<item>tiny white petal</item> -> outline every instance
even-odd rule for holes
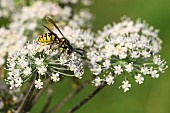
[[[143,78],[141,74],[137,74],[139,75],[135,75],[135,77],[134,77],[136,82],[139,84],[142,84],[144,80],[144,76]]]
[[[118,66],[114,66],[114,73],[120,75],[123,71],[122,67],[119,65]]]
[[[128,80],[124,80],[122,83],[122,85],[118,88],[122,88],[124,92],[127,92],[131,86],[131,83],[130,85]]]
[[[35,88],[39,89],[43,88],[43,81],[42,83],[41,79],[37,79],[39,80],[35,80],[34,84],[35,82]]]
[[[55,82],[59,81],[60,80],[59,75],[59,73],[52,73],[51,80]]]

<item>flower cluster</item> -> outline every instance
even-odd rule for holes
[[[25,35],[29,34],[29,37],[31,37],[30,35],[34,30],[34,33],[32,37],[37,37],[40,30],[40,28],[38,22],[48,16],[56,17],[57,21],[63,21],[73,26],[83,27],[89,24],[86,23],[89,22],[91,20],[92,16],[89,11],[85,10],[81,10],[76,14],[72,14],[72,9],[70,6],[66,6],[62,7],[58,4],[50,2],[34,1],[33,4],[34,5],[22,7],[21,10],[17,11],[12,16],[12,21],[9,26],[10,28],[15,30],[18,31],[23,31],[24,36]],[[42,28],[41,30],[43,31]],[[71,18],[72,17],[74,18]]]
[[[0,3],[0,17],[5,17],[6,18],[10,16],[10,11],[11,13],[14,8],[14,1],[12,0],[1,0]]]
[[[94,35],[93,31],[92,33],[90,29],[86,30],[84,30],[80,28],[73,28],[70,26],[64,26],[62,30],[66,38],[70,41],[71,45],[72,45],[78,48],[85,49],[86,47],[86,49],[91,47],[92,46],[94,41],[93,42]],[[57,33],[59,37],[63,37],[58,33],[59,32],[55,30],[53,31]]]
[[[34,30],[34,36],[38,36],[35,31],[38,26],[38,21],[43,19],[44,18],[48,15],[55,16],[59,16],[57,15],[62,14],[62,10],[64,10],[57,4],[56,4],[49,2],[35,1],[37,2],[33,2],[33,5],[29,6],[25,6],[23,7],[15,13],[12,16],[12,21],[9,26],[10,26],[10,28],[15,30],[18,31],[23,31],[23,34],[27,34],[25,32],[31,31],[33,32]]]
[[[69,29],[63,31],[65,35],[65,31],[69,33],[72,32],[77,33],[82,32],[81,34],[89,36],[90,39],[87,38],[86,41],[84,39],[80,39],[77,35],[78,39],[77,38],[76,40],[81,40],[80,46],[84,46],[85,44],[89,45],[89,41],[91,42],[90,32],[87,31],[87,33],[83,32],[83,30],[80,30],[80,28],[90,25],[90,21],[92,17],[92,16],[89,11],[85,10],[80,10],[78,13],[72,14],[72,10],[74,10],[69,6],[65,5],[65,7],[60,6],[58,3],[47,2],[37,1],[32,1],[32,5],[30,6],[24,6],[17,10],[17,8],[13,5],[13,1],[8,1],[2,0],[0,4],[0,5],[4,7],[1,8],[7,7],[9,9],[14,7],[13,12],[15,12],[16,13],[11,13],[11,21],[9,24],[8,29],[6,29],[2,27],[0,29],[0,33],[2,34],[0,40],[0,46],[1,50],[0,55],[0,66],[2,66],[5,62],[6,61],[5,57],[9,52],[17,50],[22,48],[29,36],[30,37],[36,37],[40,34],[40,30],[42,33],[44,29],[42,25],[38,25],[39,21],[43,22],[43,20],[47,15],[53,17],[58,20],[56,21],[59,22],[63,22],[65,23],[63,27],[70,26]],[[68,32],[68,30],[73,29],[73,28],[75,29]],[[66,34],[72,36],[70,37],[75,37],[72,35],[68,34]]]
[[[35,29],[37,25],[38,20],[42,19],[43,18],[47,15],[57,15],[61,9],[61,7],[59,11],[59,6],[55,5],[51,3],[45,3],[39,1],[35,2],[33,6],[29,7],[24,7],[20,9],[22,10],[17,11],[15,14],[11,15],[12,21],[9,25],[9,29],[6,29],[2,27],[0,29],[0,33],[2,34],[0,40],[0,50],[1,48],[0,55],[0,66],[2,66],[3,65],[5,61],[4,57],[6,56],[8,52],[14,51],[19,49],[22,48],[25,43],[27,39],[26,31],[30,30],[30,31],[34,32],[33,34],[37,37],[38,32],[35,31]],[[13,1],[11,0],[2,0],[0,4],[5,11],[9,11],[3,8],[5,7],[8,9],[14,8],[12,7]],[[1,14],[3,14],[4,13],[0,13]],[[43,8],[41,9],[38,8]]]
[[[162,61],[161,58],[158,54],[161,48],[160,49],[161,42],[158,36],[157,32],[158,31],[153,29],[153,27],[149,27],[143,23],[140,23],[138,20],[136,24],[128,18],[121,22],[112,26],[110,25],[105,26],[103,31],[99,31],[99,33],[96,39],[94,46],[95,47],[91,49],[91,51],[87,53],[87,57],[90,59],[91,63],[91,71],[97,76],[95,80],[91,82],[96,86],[100,85],[101,82],[104,81],[109,85],[114,83],[114,79],[118,76],[120,75],[124,75],[124,81],[123,81],[121,86],[120,86],[124,91],[124,92],[128,91],[131,86],[131,85],[128,80],[128,75],[132,76],[138,84],[142,84],[146,75],[150,76],[153,78],[158,78],[159,76],[159,72],[163,73],[166,68],[167,68],[166,63],[163,59]]]
[[[57,48],[50,48],[50,45],[45,46],[34,42],[32,43],[27,43],[24,49],[22,49],[16,52],[10,53],[8,59],[7,58],[7,63],[8,77],[6,78],[6,82],[10,85],[10,89],[21,87],[23,83],[33,77],[31,76],[35,76],[38,78],[35,82],[35,86],[38,90],[39,89],[43,88],[43,84],[42,79],[48,77],[50,77],[52,81],[56,82],[60,80],[60,76],[58,75],[67,76],[71,76],[81,78],[84,72],[83,65],[81,58],[78,57],[75,52],[71,53],[69,56],[64,53],[61,54]]]
[[[153,26],[149,26],[146,22],[141,22],[141,20],[139,19],[135,22],[133,21],[129,18],[125,16],[123,18],[122,16],[122,21],[118,23],[114,23],[113,25],[105,25],[103,29],[103,31],[99,31],[98,33],[98,37],[97,38],[99,41],[96,42],[98,46],[99,49],[100,47],[104,46],[104,44],[102,45],[101,46],[100,41],[104,41],[106,39],[102,37],[107,37],[111,35],[114,36],[119,36],[131,34],[138,34],[145,37],[149,38],[150,42],[150,47],[151,45],[152,50],[154,53],[158,53],[161,49],[161,46],[162,42],[160,38],[159,39],[158,34],[159,30],[158,29],[154,29],[154,27]]]
[[[91,21],[93,18],[92,14],[88,11],[90,10],[85,9],[81,9],[78,13],[74,14],[70,20],[68,22],[68,26],[69,26],[73,28],[80,28],[84,27],[91,28],[92,26],[91,25]]]
[[[18,50],[23,47],[23,46],[25,43],[27,38],[24,36],[23,36],[22,32],[16,32],[12,30],[3,28],[0,28],[0,34],[2,34],[0,40],[0,50],[1,48],[0,55],[0,66],[2,66],[5,62],[5,58],[4,58],[7,54],[9,52]]]

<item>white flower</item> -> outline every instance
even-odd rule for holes
[[[94,86],[98,86],[101,85],[102,79],[100,77],[96,77],[92,82],[92,83]]]
[[[120,60],[121,59],[125,59],[127,57],[127,53],[123,52],[120,52],[119,55]]]
[[[19,58],[18,61],[18,67],[19,65],[22,69],[23,68],[28,66],[28,63],[26,59],[24,58]]]
[[[83,27],[91,27],[90,21],[92,18],[92,14],[87,10],[82,10],[84,9],[80,10],[78,14],[73,15],[72,19],[68,21],[70,22],[67,24],[73,28],[79,28],[80,26]]]
[[[103,62],[103,66],[107,68],[109,68],[111,64],[110,61],[111,60],[105,60],[105,62]]]
[[[43,51],[33,54],[30,54],[35,50],[31,49],[29,50],[27,45],[31,45],[31,48],[35,48],[38,46],[37,45],[34,40],[32,44],[27,43],[25,47],[24,48],[27,52],[22,53],[22,51],[23,49],[20,50],[9,54],[9,57],[7,61],[7,67],[8,75],[6,80],[6,83],[10,85],[10,89],[21,87],[23,83],[30,79],[30,76],[33,76],[31,75],[37,73],[40,75],[46,75],[41,77],[50,76],[51,78],[51,80],[55,81],[55,82],[60,80],[58,73],[55,73],[60,71],[62,75],[78,77],[76,78],[82,78],[83,72],[84,74],[83,63],[81,57],[77,55],[78,54],[74,52],[69,55],[67,55],[64,53],[61,55],[57,55],[60,53],[56,52],[58,53],[55,52],[58,51],[58,48],[52,49],[50,54],[45,54],[47,53],[45,52],[49,50],[47,48],[43,48]],[[71,73],[74,72],[74,74],[64,73],[66,72],[62,70],[66,70]],[[60,62],[62,58],[63,59],[67,62],[64,62],[64,64]],[[52,76],[51,76],[45,73],[52,73]],[[20,66],[22,65],[22,62],[24,66]],[[51,55],[52,52],[53,55]]]
[[[155,55],[153,59],[153,62],[158,65],[161,65],[162,63],[161,59],[160,58],[160,54],[159,56]]]
[[[145,74],[143,75],[150,74],[150,72],[148,68],[146,67],[142,67],[141,69],[141,73]]]
[[[130,64],[125,64],[125,70],[128,72],[132,72],[133,68],[134,69],[132,64],[134,63],[128,63]]]
[[[122,83],[122,84],[123,85],[118,88],[122,88],[124,92],[127,92],[131,86],[131,83],[130,85],[128,80],[124,80]]]
[[[77,56],[75,52],[73,52],[70,56],[70,58],[67,66],[69,66],[70,70],[74,72],[74,76],[80,79],[82,78],[82,76],[84,73],[83,65],[84,65],[81,58]]]
[[[15,87],[19,87],[22,86],[23,80],[22,81],[21,77],[14,79],[15,81]]]
[[[137,74],[139,75],[135,75],[135,77],[134,77],[136,82],[139,84],[142,84],[144,80],[144,76],[143,78],[141,74]]]
[[[72,9],[70,7],[66,6],[61,10],[61,15],[60,15],[63,20],[68,20],[71,15],[71,13]]]
[[[12,0],[1,0],[0,3],[0,9],[1,7],[0,13],[0,17],[2,17],[9,18],[10,13],[11,15],[12,10],[14,10],[14,1]]]
[[[84,74],[84,69],[82,68],[75,68],[74,71],[75,78],[76,77],[80,79],[82,79],[82,75]]]
[[[61,3],[69,4],[67,3],[75,4],[79,1],[77,0],[60,0]]]
[[[118,66],[114,66],[114,73],[120,75],[123,71],[122,67],[119,65]]]
[[[35,44],[30,44],[28,43],[26,47],[26,49],[30,50],[28,51],[35,50],[36,48]]]
[[[38,66],[42,66],[43,65],[43,61],[44,59],[35,58],[35,64]]]
[[[27,76],[31,74],[32,69],[30,67],[26,67],[23,72],[23,74]]]
[[[151,70],[150,73],[152,78],[159,78],[159,75],[157,70]]]
[[[119,50],[117,48],[113,48],[112,52],[114,56],[115,54],[115,56],[119,55]],[[111,52],[109,52],[110,54],[111,57]]]
[[[111,74],[111,73],[107,76],[106,76],[105,80],[108,85],[110,85],[114,83],[114,78]]]
[[[96,64],[93,64],[91,68],[90,69],[93,73],[94,75],[98,75],[102,70],[101,66]]]
[[[46,73],[47,69],[45,66],[39,66],[41,67],[37,67],[38,72],[40,75],[44,75]]]
[[[43,88],[43,82],[41,82],[41,79],[37,79],[39,80],[35,80],[34,84],[35,82],[35,88],[39,89]]]
[[[92,0],[81,0],[82,4],[88,6],[92,4]]]
[[[20,74],[20,69],[13,69],[12,73],[14,78],[19,78]]]
[[[104,74],[109,73],[114,73],[114,81],[117,76],[122,74],[126,80],[127,76],[132,76],[135,74],[134,78],[136,82],[140,84],[144,82],[144,78],[143,76],[139,76],[138,74],[147,75],[151,75],[152,78],[158,78],[159,76],[158,72],[162,72],[163,74],[164,70],[169,66],[166,66],[166,62],[165,61],[160,59],[160,57],[158,53],[161,49],[161,44],[162,42],[158,36],[158,30],[156,30],[152,27],[148,26],[146,23],[142,23],[139,19],[135,22],[133,21],[129,18],[125,17],[126,18],[123,18],[122,22],[107,25],[103,27],[103,30],[99,30],[98,33],[94,39],[94,46],[87,53],[87,57],[91,64],[90,66],[89,64],[90,69],[93,73],[94,74],[102,78],[102,80],[112,80],[106,77],[111,77]],[[124,90],[125,93],[131,86],[128,81],[124,81],[122,86],[121,86]],[[125,71],[124,73],[122,72]]]
[[[61,65],[64,65],[67,61],[68,63],[68,61],[67,57],[63,54],[61,55],[59,60],[60,60]]]
[[[166,68],[167,70],[168,66],[166,64],[167,62],[163,60],[162,61],[159,54],[159,56],[155,55],[153,59],[154,64],[155,64],[159,66],[159,71],[163,73]]]
[[[144,51],[143,49],[142,54],[145,58],[147,58],[151,56],[149,51],[148,53],[145,49]]]
[[[14,52],[20,49],[21,48],[22,48],[26,41],[26,37],[22,34],[17,31],[12,30],[10,29],[6,29],[2,27],[0,29],[0,34],[4,34],[1,36],[0,43],[0,50],[1,48],[0,55],[0,60],[1,58],[0,62],[0,66],[4,64],[5,63],[4,60],[5,56],[9,53],[10,55],[10,52]]]
[[[139,58],[140,56],[138,51],[132,51],[131,53],[131,57],[134,58]]]
[[[15,87],[14,80],[12,80],[8,79],[11,80],[6,83],[10,85],[10,88],[8,89],[13,89]]]
[[[72,26],[76,27],[74,26],[76,25],[68,25],[70,26],[66,26],[63,28],[63,32],[66,34],[64,34],[70,42],[70,43],[75,45],[75,46],[79,48],[90,47],[92,46],[94,41],[93,42],[94,35],[91,31],[90,29],[85,30],[83,29],[78,28],[80,27],[76,28],[78,27],[74,28]]]
[[[51,80],[55,82],[59,81],[60,80],[59,75],[59,73],[52,73]]]

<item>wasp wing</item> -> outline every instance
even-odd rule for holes
[[[48,21],[56,27],[56,28],[64,38],[65,38],[65,37],[59,28],[51,18],[47,16],[46,18],[47,20]]]

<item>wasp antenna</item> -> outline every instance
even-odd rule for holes
[[[56,27],[56,28],[64,38],[65,38],[65,37],[59,28],[52,19],[48,16],[46,17],[47,21],[48,21]]]
[[[62,41],[57,35],[57,34],[52,31],[46,26],[43,24],[42,23],[43,27],[44,27],[51,33],[55,36],[56,36],[59,41],[62,42]]]

